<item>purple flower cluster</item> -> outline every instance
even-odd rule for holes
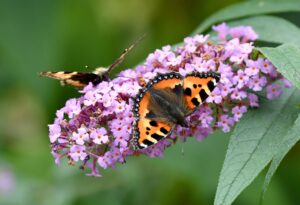
[[[57,164],[63,156],[67,156],[71,165],[80,160],[81,168],[89,168],[92,176],[101,176],[98,170],[99,166],[104,169],[115,166],[117,162],[124,163],[127,156],[142,154],[152,157],[158,157],[162,156],[165,148],[169,146],[178,139],[183,141],[192,136],[198,140],[202,140],[215,130],[220,129],[224,132],[229,132],[234,124],[239,121],[249,107],[259,107],[259,96],[255,93],[266,88],[266,97],[271,100],[279,96],[282,92],[281,87],[273,82],[279,79],[283,80],[286,86],[290,86],[289,82],[280,75],[269,61],[261,56],[252,55],[254,50],[253,41],[258,37],[251,27],[242,26],[230,28],[225,23],[212,27],[217,33],[218,43],[209,42],[209,36],[197,35],[185,38],[183,45],[174,49],[168,46],[156,50],[148,56],[144,64],[138,66],[134,69],[128,69],[121,72],[118,77],[112,80],[102,82],[94,87],[91,83],[81,91],[81,98],[68,100],[63,108],[57,111],[54,124],[49,125],[52,153]],[[132,135],[132,124],[135,120],[131,109],[133,103],[132,99],[145,84],[159,73],[167,73],[171,71],[179,72],[183,76],[193,71],[205,72],[212,71],[220,73],[221,77],[220,82],[206,102],[195,112],[187,118],[189,124],[188,128],[177,126],[168,139],[164,139],[146,149],[138,151],[131,151],[129,142]]]

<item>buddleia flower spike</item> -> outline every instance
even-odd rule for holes
[[[274,82],[282,80],[286,81],[283,77],[267,59],[261,55],[255,58],[250,57],[254,48],[253,41],[258,37],[251,27],[237,27],[231,28],[224,24],[212,27],[217,33],[218,42],[213,43],[208,40],[209,36],[199,35],[185,38],[182,45],[174,49],[169,45],[150,53],[144,63],[133,69],[125,69],[114,79],[103,81],[94,86],[90,84],[81,91],[82,97],[69,99],[63,107],[57,111],[55,120],[49,127],[52,154],[56,163],[60,163],[60,159],[66,157],[71,165],[79,163],[80,167],[90,171],[89,175],[100,176],[99,169],[115,168],[117,163],[125,163],[128,156],[145,155],[151,157],[162,157],[166,148],[179,141],[185,141],[192,137],[200,141],[207,137],[217,129],[228,133],[250,108],[259,106],[259,97],[257,91],[266,90],[265,95],[270,100],[280,96],[282,87]],[[121,62],[124,57],[122,57],[107,69],[112,69]]]

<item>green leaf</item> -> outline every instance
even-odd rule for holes
[[[282,18],[271,16],[255,16],[257,17],[252,17],[240,20],[235,21],[228,23],[230,26],[247,25],[251,26],[259,36],[259,40],[269,42],[278,43],[282,44],[283,43],[291,43],[296,45],[300,48],[300,29],[296,26],[290,22]]]
[[[290,0],[286,1],[252,1],[244,2],[232,5],[221,10],[217,12],[205,20],[193,33],[202,33],[212,25],[224,21],[250,16],[262,14],[273,13],[278,13],[294,11],[300,11],[300,2],[298,1],[293,1]]]
[[[280,145],[276,147],[277,152],[273,158],[270,166],[268,171],[266,175],[265,181],[263,187],[262,196],[261,201],[264,197],[264,195],[270,182],[272,177],[279,166],[281,162],[286,155],[290,150],[300,139],[300,114],[297,119],[291,127],[287,134],[283,139],[282,143],[278,144]]]
[[[266,47],[260,48],[259,49],[266,57],[266,58],[270,60],[279,71],[284,76],[294,85],[298,88],[300,88],[300,49],[297,47],[293,45],[289,44],[285,44],[275,48],[270,48]]]
[[[300,101],[300,93],[295,89],[287,89],[279,99],[271,101],[265,100],[261,102],[259,109],[249,111],[237,125],[230,139],[229,145],[220,176],[214,204],[217,205],[230,205],[235,199],[254,179],[261,171],[272,159],[276,151],[275,149],[292,125],[299,114],[299,110],[294,105]]]

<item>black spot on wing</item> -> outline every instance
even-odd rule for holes
[[[156,133],[155,133],[150,136],[158,141],[162,139],[163,137],[163,136]]]
[[[148,145],[146,146],[150,146],[154,143],[152,142],[147,139],[145,139],[144,141],[143,139],[143,144]]]
[[[190,88],[186,88],[184,91],[184,94],[188,96],[191,96],[192,93]]]
[[[212,92],[215,87],[214,83],[211,81],[209,81],[207,85],[210,91]]]
[[[168,133],[168,131],[163,127],[161,127],[160,130],[163,134],[167,135]]]
[[[197,86],[196,83],[195,85],[194,83],[193,86],[196,90]]]
[[[149,124],[154,127],[157,127],[158,126],[157,122],[152,120],[152,122],[151,120]]]
[[[195,106],[199,106],[200,102],[196,99],[198,98],[192,98],[191,102],[192,100],[192,102]]]
[[[200,97],[202,102],[204,102],[208,96],[208,94],[204,91],[206,90],[202,89],[201,90],[199,93]]]

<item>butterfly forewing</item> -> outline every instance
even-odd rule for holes
[[[154,83],[152,86],[152,88],[157,89],[174,89],[176,86],[181,85],[182,85],[182,77],[179,75],[175,73],[169,73],[171,74],[164,75],[160,75],[151,81],[157,81],[157,83]],[[168,77],[166,80],[165,77]]]
[[[219,81],[220,78],[218,74],[212,72],[206,73],[201,73],[195,72],[193,73],[188,75],[184,78],[183,83],[184,95],[184,99],[187,108],[191,113],[209,97],[211,93],[214,89]]]

